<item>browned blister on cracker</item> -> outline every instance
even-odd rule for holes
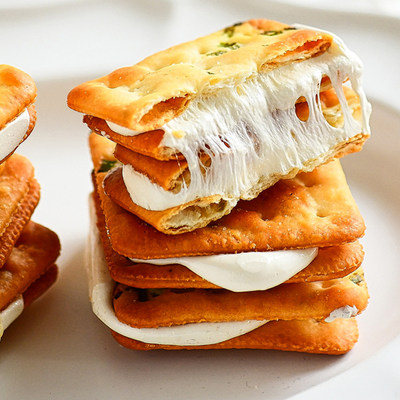
[[[40,225],[30,221],[23,230],[11,253],[2,269],[0,269],[0,310],[4,309],[11,302],[19,295],[25,292],[33,282],[39,278],[51,267],[58,256],[60,251],[60,243],[56,234],[50,230]],[[35,297],[33,292],[29,296]],[[37,288],[38,292],[43,289]]]
[[[40,195],[40,187],[34,177],[34,170],[32,164],[25,157],[14,154],[4,163],[4,167],[0,175],[0,267],[4,264],[22,230],[30,218],[39,201]]]
[[[347,306],[356,307],[359,313],[367,307],[369,295],[362,271],[358,270],[346,277],[322,282],[299,283],[283,284],[268,290],[236,293],[221,289],[204,289],[182,290],[176,289],[140,290],[120,284],[116,285],[113,302],[115,313],[120,321],[137,328],[147,328],[205,322],[219,322],[257,320],[279,320],[308,319],[323,320],[329,316],[332,311]]]
[[[176,350],[183,349],[194,350],[217,349],[262,349],[303,352],[318,354],[329,354],[336,355],[343,354],[351,350],[357,342],[359,335],[357,323],[354,317],[350,319],[338,319],[330,323],[321,322],[313,320],[272,321],[248,333],[216,344],[196,346],[176,346],[144,343],[136,340],[125,337],[113,331],[112,332],[113,337],[122,345],[133,350],[153,350],[157,349]]]

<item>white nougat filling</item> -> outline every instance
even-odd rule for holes
[[[126,337],[147,343],[184,346],[197,346],[218,343],[241,335],[251,331],[269,322],[265,320],[260,321],[256,320],[214,323],[206,323],[188,324],[180,326],[153,328],[134,328],[119,321],[115,315],[112,305],[112,295],[114,284],[110,277],[100,241],[99,235],[95,223],[94,205],[91,202],[91,226],[86,256],[86,265],[88,274],[89,286],[89,294],[93,311],[101,321],[113,330]]]
[[[183,113],[160,128],[165,131],[162,144],[183,154],[188,163],[191,180],[189,186],[184,185],[178,193],[169,192],[152,182],[145,176],[137,172],[129,165],[123,166],[123,179],[133,202],[148,210],[163,210],[207,196],[218,195],[227,200],[252,198],[259,193],[264,182],[278,179],[295,169],[307,169],[307,161],[318,159],[323,162],[338,144],[362,132],[369,133],[370,106],[367,101],[361,85],[362,64],[356,55],[346,48],[338,38],[327,51],[321,55],[304,61],[285,65],[271,71],[249,77],[241,83],[221,88],[216,94],[200,96],[192,101]],[[335,127],[329,124],[323,115],[319,98],[320,83],[323,76],[329,77],[339,99],[344,122],[342,126]],[[360,99],[362,114],[361,122],[355,119],[344,95],[342,84],[347,77]],[[309,106],[309,118],[303,122],[296,116],[295,103],[303,95]],[[211,164],[204,173],[198,155],[202,151],[211,157]],[[121,135],[134,135],[138,133],[109,123],[111,128]]]
[[[0,160],[8,156],[19,144],[23,138],[26,133],[30,123],[30,118],[29,113],[26,108],[19,116],[7,124],[4,128],[0,130]]]
[[[0,338],[1,338],[6,328],[23,312],[24,306],[24,301],[22,295],[20,295],[2,311],[0,313]]]
[[[309,265],[318,253],[318,248],[309,248],[311,249],[289,250],[262,252],[253,252],[233,254],[226,254],[207,256],[187,257],[145,260],[135,259],[131,259],[135,262],[159,265],[178,264],[183,265],[209,282],[231,291],[238,292],[265,290],[276,286],[284,282]]]

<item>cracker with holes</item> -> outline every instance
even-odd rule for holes
[[[116,158],[122,161],[122,184],[127,189],[132,207],[139,217],[154,225],[160,231],[169,234],[177,234],[201,228],[229,213],[240,199],[250,200],[282,178],[291,178],[299,171],[308,172],[331,159],[360,150],[369,134],[368,123],[370,108],[361,86],[361,62],[337,37],[320,31],[263,20],[251,20],[158,53],[131,67],[121,68],[102,78],[82,84],[70,92],[68,100],[69,107],[86,114],[84,119],[91,129],[117,143]]]
[[[84,83],[71,90],[68,96],[68,106],[84,115],[84,121],[90,128],[89,144],[94,168],[92,175],[95,190],[90,199],[91,225],[87,256],[90,297],[94,313],[110,328],[115,339],[128,348],[141,350],[162,349],[255,348],[339,354],[349,351],[358,339],[356,316],[366,308],[369,298],[361,267],[364,255],[359,239],[364,235],[365,225],[347,184],[339,158],[361,150],[370,133],[369,126],[370,106],[362,89],[362,63],[336,35],[312,28],[266,20],[250,20],[157,53],[132,66],[120,68],[101,78]]]

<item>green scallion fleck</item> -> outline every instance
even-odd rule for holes
[[[118,161],[113,160],[109,160],[103,159],[101,162],[101,164],[98,170],[98,172],[107,172],[113,168],[114,168],[117,162]]]
[[[230,43],[226,42],[221,42],[219,45],[219,47],[222,47],[232,49],[232,50],[240,48],[240,45],[238,43],[234,42]]]
[[[218,56],[226,53],[226,51],[220,50],[218,51],[217,51],[205,54],[208,56]]]
[[[271,36],[275,36],[283,33],[283,30],[268,30],[270,31],[265,31],[261,33],[262,35]]]
[[[236,27],[243,24],[241,23],[243,22],[239,22],[234,24],[233,25],[226,28],[225,28],[223,32],[229,37],[231,37],[233,36],[235,31],[235,27]]]
[[[353,283],[358,285],[363,282],[363,277],[358,274],[353,274],[350,278],[350,279]]]

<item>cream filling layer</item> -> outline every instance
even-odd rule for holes
[[[178,193],[169,192],[152,182],[145,176],[137,172],[129,165],[123,166],[123,179],[133,202],[148,210],[163,210],[211,195],[220,195],[224,200],[252,199],[261,191],[266,182],[273,182],[296,169],[307,170],[307,162],[316,159],[322,162],[331,157],[334,147],[362,132],[369,133],[370,107],[361,85],[362,63],[337,37],[331,47],[322,55],[300,62],[285,65],[265,73],[251,75],[242,81],[222,88],[212,96],[204,94],[193,100],[184,112],[160,128],[165,132],[161,145],[174,149],[183,154],[188,163],[191,179],[189,185],[184,185]],[[342,126],[335,127],[329,124],[323,114],[319,97],[320,83],[323,76],[329,77],[339,99],[344,122]],[[347,78],[360,99],[362,114],[361,120],[355,119],[345,97],[342,85]],[[302,95],[309,105],[309,118],[303,122],[296,116],[295,103]],[[108,124],[116,132],[123,135],[135,135],[139,133],[113,124]],[[209,167],[202,166],[198,156],[202,152],[208,154],[212,162]]]
[[[172,258],[143,260],[139,259],[131,259],[135,262],[159,265],[178,264],[183,265],[209,282],[231,291],[238,292],[265,290],[276,286],[284,282],[309,265],[318,254],[318,248],[311,248],[307,249],[274,251],[266,252],[254,252],[205,256]]]
[[[0,130],[0,160],[8,156],[11,152],[15,150],[22,140],[28,129],[30,122],[30,118],[29,113],[26,108],[20,115],[13,120],[8,123],[4,128]]]
[[[93,312],[101,321],[111,329],[126,337],[147,343],[184,346],[197,346],[218,343],[241,335],[251,331],[269,322],[265,320],[260,321],[254,320],[216,323],[206,323],[188,324],[180,326],[152,328],[134,328],[119,321],[115,315],[112,304],[112,295],[114,284],[110,277],[95,222],[95,218],[94,207],[91,200],[90,208],[91,220],[91,225],[86,254],[86,266],[88,275],[89,289],[89,295],[92,305]]]
[[[3,334],[5,329],[23,312],[24,306],[24,301],[22,295],[19,295],[13,302],[9,304],[7,308],[0,312],[0,338],[1,338]]]
[[[333,310],[327,318],[325,318],[325,322],[329,323],[339,318],[340,319],[346,319],[351,318],[357,316],[358,312],[358,310],[356,306],[351,306],[347,305],[334,310]]]

